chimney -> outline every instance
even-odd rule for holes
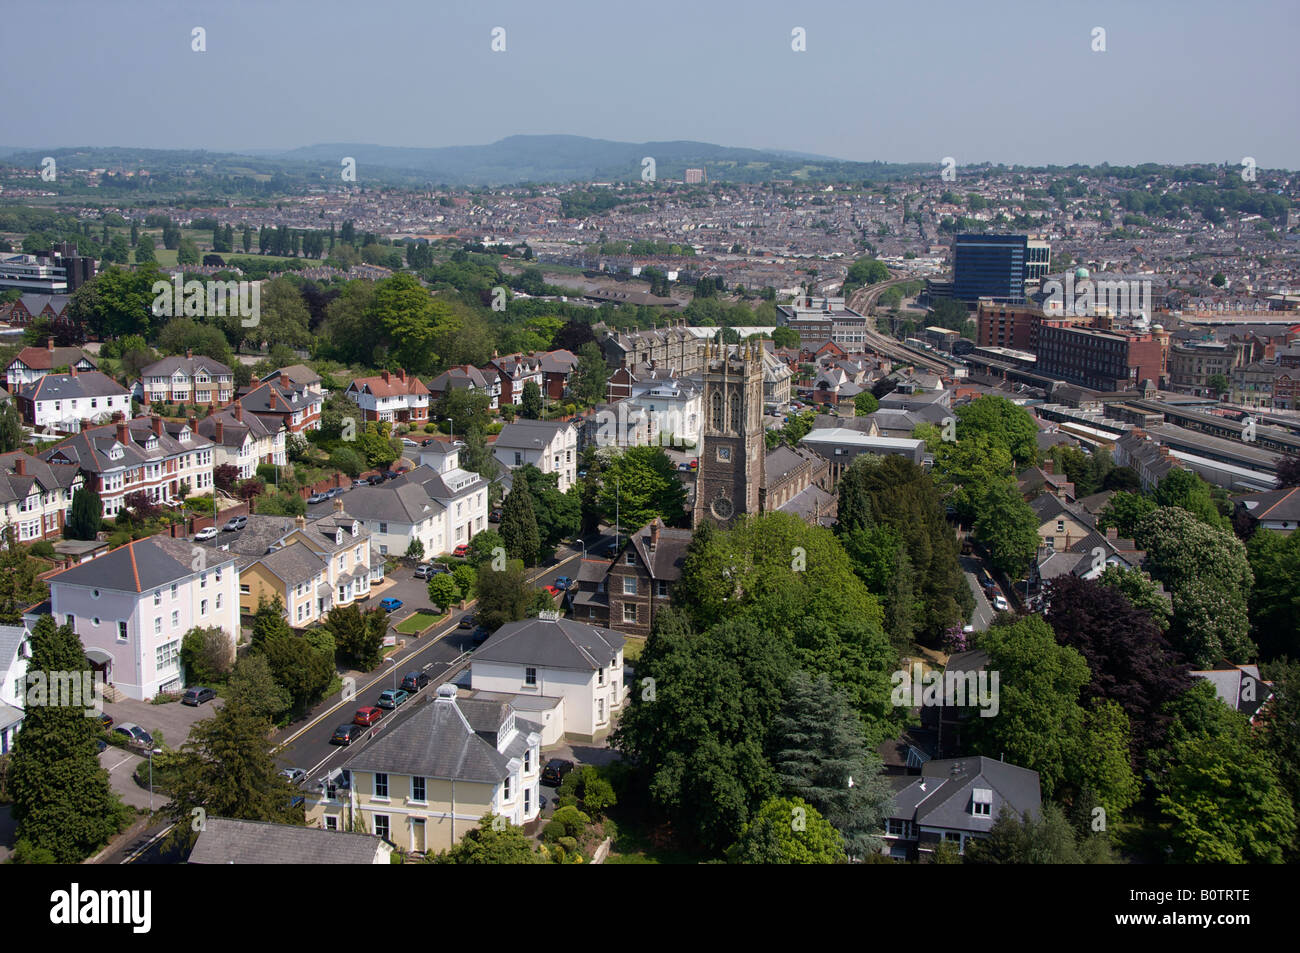
[[[1054,460],[1048,457],[1044,462],[1042,468],[1045,473],[1049,475],[1054,475]]]
[[[112,416],[112,420],[116,422],[120,422],[125,420],[124,412],[120,411],[115,411]]]
[[[192,359],[193,355],[191,348],[186,348],[186,359]]]
[[[340,497],[336,497],[333,502],[333,508],[334,512],[339,513],[343,512],[344,508],[344,500]]]
[[[73,365],[69,365],[69,373],[71,378],[76,378],[78,374],[77,368]]]
[[[278,392],[272,387],[269,392],[269,408],[275,411],[278,407]]]
[[[1106,528],[1106,538],[1109,540],[1117,540],[1118,536],[1118,529],[1113,526]]]
[[[224,432],[224,426],[222,420],[215,420],[214,443],[219,444],[223,444]]]
[[[242,404],[236,401],[233,405],[233,413],[236,421],[242,422]]]
[[[116,428],[116,436],[117,442],[125,445],[129,443],[128,426],[124,421],[118,421]]]
[[[20,454],[15,458],[14,465],[14,471],[17,476],[25,476],[27,472],[26,469],[26,459],[25,454]]]
[[[55,340],[52,336],[47,339],[47,347],[48,351],[52,353],[55,349]]]
[[[649,547],[652,552],[657,546],[659,535],[660,521],[657,517],[650,525]]]
[[[406,374],[405,369],[399,368],[397,372],[397,377],[399,381],[405,382],[406,378]]]
[[[305,515],[298,515],[295,519],[295,523],[296,527],[300,530],[304,530],[306,526],[306,520]]]
[[[154,416],[150,418],[151,428],[154,434],[158,436],[162,436],[164,431],[164,422],[163,418]]]
[[[389,371],[385,369],[381,372],[381,376],[384,382],[387,383],[390,381],[390,375]]]
[[[197,432],[197,417],[191,416],[188,420],[188,424],[191,431]]]

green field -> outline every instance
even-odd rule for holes
[[[395,627],[396,631],[403,634],[412,635],[422,631],[437,622],[442,616],[421,610],[416,612]]]

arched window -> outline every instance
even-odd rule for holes
[[[723,403],[721,393],[715,390],[712,395],[711,404],[712,428],[716,431],[722,431],[723,427]]]
[[[732,393],[730,397],[730,428],[733,433],[743,433],[742,424],[740,398],[738,394]]]

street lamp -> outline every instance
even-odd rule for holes
[[[152,759],[153,755],[162,753],[161,749],[152,748],[148,752],[149,771],[150,781],[150,815],[154,810],[154,802],[153,797],[154,791],[153,786]]]
[[[389,655],[385,660],[393,665],[394,689],[395,693],[397,689],[397,662],[395,658]]]

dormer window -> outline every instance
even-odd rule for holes
[[[336,530],[335,539],[335,544],[339,546],[342,542],[342,530]]]
[[[971,812],[975,816],[991,817],[992,799],[992,793],[991,789],[979,788],[975,788],[972,793]]]
[[[354,538],[358,535],[359,529],[357,521],[353,521],[351,529],[351,534]]]
[[[120,459],[124,456],[124,451],[121,445],[115,443],[108,452],[109,459],[116,460]]]

